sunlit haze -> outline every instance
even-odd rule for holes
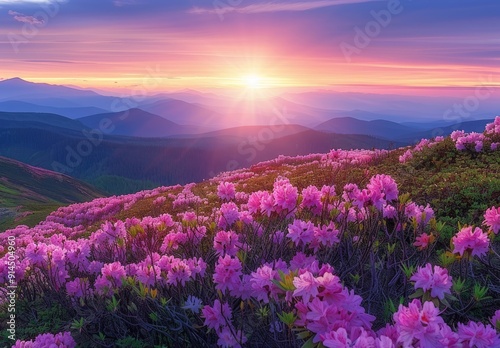
[[[489,77],[488,85],[499,86],[500,70],[497,56],[500,4],[491,0],[401,1],[352,0],[332,1],[242,1],[233,6],[223,1],[216,6],[209,1],[193,0],[158,1],[130,0],[48,1],[0,1],[1,34],[0,49],[0,78],[21,77],[29,81],[110,90],[126,91],[141,85],[151,93],[189,88],[201,90],[216,89],[329,89],[389,93],[401,88],[444,87],[472,88],[484,84],[484,80]]]

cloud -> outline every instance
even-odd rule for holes
[[[47,4],[55,2],[62,2],[59,0],[0,0],[0,5],[14,5],[33,4]]]
[[[35,25],[42,25],[46,22],[42,19],[39,19],[33,16],[24,15],[24,14],[14,11],[11,10],[7,13],[15,18],[14,19],[20,22]]]
[[[135,0],[114,0],[113,2],[114,6],[119,7],[127,6],[128,5],[133,5],[137,4],[137,1]]]
[[[212,8],[206,8],[196,7],[190,10],[189,13],[198,14],[222,14],[230,12],[245,13],[258,13],[281,12],[293,12],[304,11],[321,8],[341,5],[363,3],[379,1],[384,1],[382,0],[315,0],[317,1],[299,2],[277,2],[254,4],[246,6],[232,6],[228,5],[220,7],[215,6]]]

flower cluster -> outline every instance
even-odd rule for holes
[[[432,140],[426,139],[422,139],[414,148],[406,150],[403,154],[404,155],[399,156],[399,162],[401,163],[405,163],[412,159],[414,155],[414,153],[421,152],[426,148],[430,148],[436,145],[444,140],[445,138],[441,136],[438,136]]]
[[[65,332],[63,333],[59,333],[55,335],[51,334],[42,334],[36,337],[34,340],[26,341],[17,340],[13,348],[39,348],[43,347],[58,348],[72,348],[76,347],[76,343],[69,332]]]
[[[440,266],[433,266],[429,263],[424,267],[419,267],[417,271],[410,279],[415,282],[415,287],[416,289],[420,288],[424,291],[430,291],[431,296],[435,298],[444,299],[446,293],[451,294],[450,289],[452,285],[452,278],[448,275],[448,271]]]
[[[485,212],[484,217],[484,225],[486,225],[494,234],[498,234],[500,231],[500,206],[498,207],[492,207]]]
[[[487,234],[483,232],[480,228],[464,227],[453,237],[451,241],[453,246],[453,252],[460,254],[461,257],[465,254],[473,256],[480,256],[485,255],[488,250],[489,250],[490,242]]]
[[[151,346],[159,343],[177,346],[193,341],[192,345],[229,347],[262,346],[271,340],[273,345],[284,342],[292,346],[357,347],[499,347],[499,335],[494,329],[500,325],[500,311],[485,305],[483,322],[464,320],[459,324],[447,320],[463,309],[458,302],[460,284],[479,265],[497,265],[495,235],[500,231],[500,207],[493,206],[484,213],[484,229],[464,226],[451,240],[451,248],[444,243],[442,229],[430,204],[412,202],[390,175],[376,174],[367,169],[360,180],[325,180],[317,185],[287,174],[295,170],[314,174],[306,165],[327,171],[344,166],[368,164],[387,155],[388,151],[332,150],[329,154],[279,158],[251,168],[223,174],[200,186],[192,184],[159,189],[60,208],[35,227],[19,226],[0,235],[0,245],[7,245],[8,238],[16,238],[16,265],[14,270],[20,301],[60,299],[74,313],[88,314],[76,339],[94,338],[105,332],[102,344],[110,346],[126,335],[143,338]],[[18,341],[15,347],[75,347],[75,340],[67,333],[45,334],[28,341]],[[5,289],[12,275],[7,265],[10,257],[6,248],[0,248],[0,304],[6,304]],[[434,141],[421,141],[414,151],[422,151],[443,140],[438,138]],[[263,186],[252,171],[270,173],[271,178]],[[147,214],[132,216],[143,205],[145,200],[151,207]],[[477,290],[473,300],[480,304],[482,287],[474,286]],[[378,295],[387,294],[387,303],[381,305]],[[432,254],[433,248],[442,248],[439,258]],[[497,133],[497,120],[487,133]],[[455,133],[456,141],[466,135]],[[374,317],[383,312],[387,318]],[[408,298],[413,286],[416,292]],[[401,297],[400,306],[394,304]]]
[[[489,149],[491,151],[496,151],[498,148],[498,135],[500,135],[500,116],[497,116],[492,123],[486,125],[484,133],[475,133],[477,132],[466,133],[463,131],[455,131],[451,133],[451,138],[455,143],[456,150],[463,151],[467,150],[473,152],[482,152],[485,144],[487,142],[490,144]]]
[[[356,165],[370,162],[377,158],[385,156],[389,153],[387,150],[352,150],[348,151],[339,149],[337,150],[332,150],[326,155],[321,158],[321,162],[323,165],[330,166],[337,168],[343,165],[348,164]]]

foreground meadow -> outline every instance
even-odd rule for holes
[[[423,140],[414,147],[392,150],[333,150],[329,153],[295,157],[282,157],[242,170],[224,173],[204,183],[165,187],[130,195],[106,198],[58,209],[32,229],[24,225],[0,234],[1,341],[16,347],[300,347],[500,347],[500,141],[500,116],[481,133],[454,132],[451,137]]]

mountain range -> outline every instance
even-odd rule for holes
[[[327,151],[333,148],[394,148],[415,143],[424,138],[450,134],[454,130],[481,131],[490,119],[467,121],[457,124],[437,119],[426,123],[404,118],[404,122],[390,121],[391,117],[375,111],[330,109],[300,103],[305,94],[291,102],[284,95],[267,98],[228,100],[216,94],[191,91],[159,94],[144,98],[136,107],[120,109],[126,105],[123,98],[103,95],[92,91],[62,86],[34,83],[16,78],[0,82],[0,155],[43,168],[60,172],[85,181],[110,194],[121,194],[161,185],[182,184],[205,179],[219,172],[244,167],[282,155],[302,155]],[[327,97],[325,92],[315,96]]]

